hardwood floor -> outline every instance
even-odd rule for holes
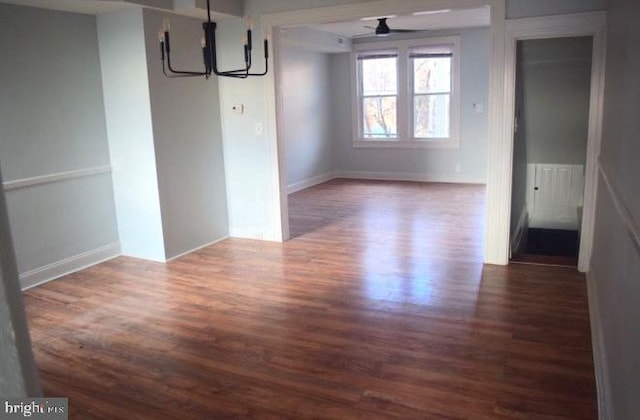
[[[504,267],[482,265],[485,193],[481,186],[335,180],[290,196],[291,230],[296,238],[284,244],[230,239],[164,265],[121,257],[25,292],[34,350],[46,396],[69,396],[71,418],[137,419],[306,418],[349,419],[596,419],[597,412],[586,293],[584,276],[569,268],[516,265]]]

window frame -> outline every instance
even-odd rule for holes
[[[364,141],[370,141],[397,142],[400,138],[399,126],[400,126],[398,105],[399,106],[401,94],[400,91],[399,75],[400,71],[400,53],[398,49],[394,48],[381,50],[377,48],[372,56],[376,55],[381,56],[380,58],[395,55],[396,63],[396,91],[395,95],[386,94],[374,95],[365,95],[363,91],[363,87],[362,66],[358,63],[367,59],[359,59],[356,53],[356,60],[359,62],[356,64],[357,70],[358,97],[357,95],[359,114],[359,134]],[[364,120],[364,116],[362,111],[364,107],[364,100],[367,98],[376,98],[378,97],[394,97],[396,100],[396,135],[392,137],[365,137],[363,124]]]
[[[450,36],[393,41],[371,42],[356,44],[351,55],[351,70],[353,130],[353,148],[413,148],[436,149],[460,149],[460,105],[461,101],[460,54],[460,35]],[[413,65],[412,60],[409,56],[410,50],[423,47],[427,48],[445,45],[450,46],[452,53],[451,64],[452,68],[451,81],[449,138],[428,138],[414,137],[414,116]],[[358,56],[364,54],[373,54],[392,50],[398,50],[398,64],[397,79],[398,89],[396,110],[397,114],[397,138],[365,138],[363,134],[363,111],[361,106],[362,100],[361,68],[358,62]]]

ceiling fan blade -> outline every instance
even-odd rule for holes
[[[356,39],[365,38],[370,38],[375,36],[375,34],[371,33],[364,33],[360,34],[357,34],[352,36],[352,38]]]
[[[409,33],[418,32],[421,30],[407,29],[390,29],[390,32],[393,33]]]

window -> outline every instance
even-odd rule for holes
[[[434,47],[414,49],[410,50],[409,55],[412,70],[413,120],[413,137],[417,139],[442,138],[447,139],[450,135],[450,111],[452,87],[452,53],[450,47]]]
[[[397,127],[398,77],[398,53],[393,51],[387,52],[378,51],[373,54],[366,54],[358,55],[359,66],[360,96],[360,105],[362,120],[362,136],[367,139],[396,139],[398,134]]]
[[[353,75],[358,92],[354,104],[358,122],[354,129],[356,147],[434,147],[457,148],[459,144],[459,37],[446,37],[390,43],[361,44],[356,46]]]

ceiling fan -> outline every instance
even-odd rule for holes
[[[377,27],[365,26],[365,28],[372,29],[376,30],[374,31],[375,36],[387,36],[391,34],[398,33],[407,33],[418,32],[418,30],[408,29],[392,29],[388,26],[387,21],[387,16],[382,18],[378,18],[378,23]]]

